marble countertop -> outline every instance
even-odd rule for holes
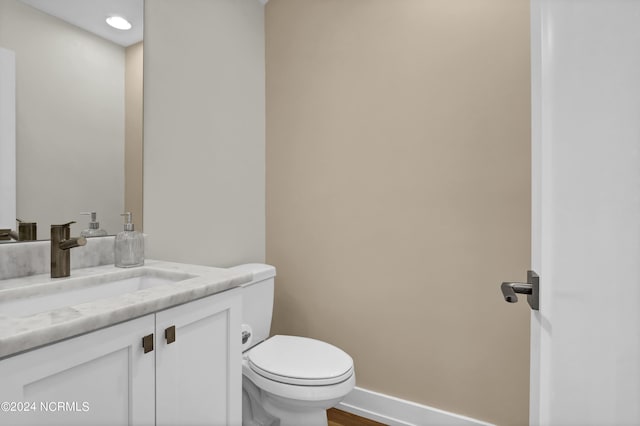
[[[71,270],[71,277],[51,279],[48,274],[0,280],[0,359],[20,352],[148,314],[233,288],[250,281],[253,274],[235,270],[151,260],[146,260],[144,266],[124,269],[108,265]],[[105,285],[105,277],[109,275],[124,279],[135,277],[147,272],[158,277],[181,277],[186,279],[96,299],[86,302],[30,314],[28,311],[16,313],[9,305],[19,300],[57,294],[68,289]]]

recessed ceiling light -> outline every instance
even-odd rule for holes
[[[128,30],[132,27],[131,23],[124,18],[120,16],[111,16],[106,19],[107,24],[114,28],[121,30]]]

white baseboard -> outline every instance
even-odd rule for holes
[[[357,387],[338,404],[335,408],[363,417],[393,426],[493,426],[489,423],[441,410]]]

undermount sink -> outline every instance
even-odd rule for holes
[[[17,288],[0,292],[0,315],[15,317],[24,317],[43,312],[134,292],[193,278],[198,276],[187,273],[144,267],[96,275],[92,275],[51,281],[32,286],[27,291]]]

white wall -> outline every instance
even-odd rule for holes
[[[0,46],[15,51],[16,58],[17,216],[28,221],[38,221],[38,238],[49,238],[49,225],[75,220],[74,234],[86,227],[86,222],[78,213],[95,209],[104,228],[112,234],[121,229],[122,218],[118,216],[124,208],[124,54],[123,48],[38,11],[16,0],[3,0],[0,4]]]
[[[144,96],[144,231],[150,236],[146,257],[210,265],[227,266],[243,262],[265,260],[265,171],[264,6],[255,0],[180,1],[154,0],[145,3]]]

